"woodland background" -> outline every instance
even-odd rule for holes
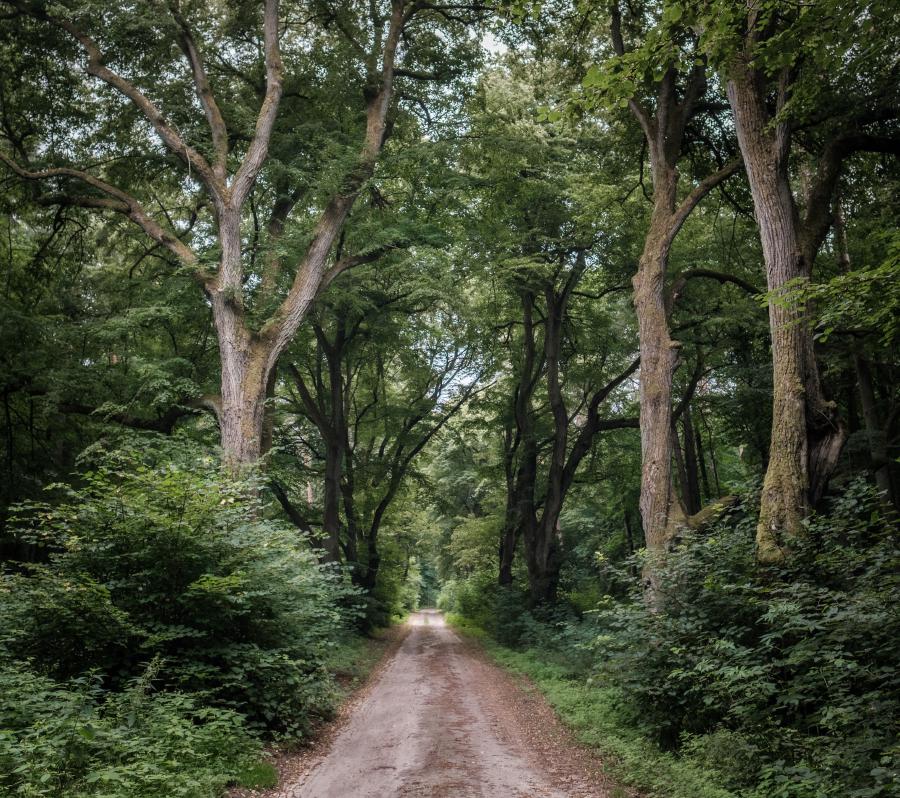
[[[439,605],[507,665],[530,675],[584,740],[600,750],[619,779],[654,795],[762,798],[870,797],[900,795],[897,508],[900,504],[900,267],[896,3],[879,1],[438,2],[428,0],[145,2],[3,0],[0,16],[0,794],[14,796],[219,796],[228,784],[263,785],[274,778],[261,746],[302,742],[341,700],[336,678],[364,670],[366,637],[418,606]]]

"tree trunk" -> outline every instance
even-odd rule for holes
[[[217,409],[224,466],[237,477],[257,463],[262,453],[267,386],[271,373],[266,350],[239,324],[237,311],[221,293],[212,296],[214,321],[217,329],[221,367],[221,399]]]
[[[534,296],[529,290],[521,293],[523,320],[523,358],[519,368],[519,377],[512,403],[513,425],[515,433],[511,428],[506,435],[504,464],[506,476],[507,492],[506,515],[499,548],[498,584],[503,585],[512,585],[512,568],[517,544],[527,526],[534,523],[535,512],[534,497],[537,472],[537,453],[531,404],[533,392],[537,381],[536,369],[540,370],[541,364],[536,362],[536,347],[533,317]]]
[[[876,485],[888,503],[898,506],[897,497],[891,476],[891,464],[888,454],[887,437],[880,421],[873,385],[871,370],[868,361],[857,352],[854,356],[854,362],[858,383],[860,399],[869,445],[872,466],[875,471]]]
[[[628,509],[624,507],[623,511],[623,515],[625,534],[625,539],[629,556],[633,555],[635,551],[634,535],[630,521],[630,515]]]
[[[561,562],[560,552],[560,531],[556,522],[549,518],[542,518],[539,522],[532,517],[526,521],[522,533],[528,575],[530,603],[534,606],[545,603],[551,603],[556,600]]]
[[[512,584],[513,580],[512,570],[516,545],[518,540],[518,533],[513,519],[508,519],[505,523],[501,535],[498,556],[499,554],[499,563],[498,584],[502,586],[508,586]]]
[[[644,577],[652,592],[655,562],[665,551],[669,526],[668,521],[672,487],[672,382],[678,359],[678,345],[670,338],[665,293],[665,277],[668,260],[668,240],[675,194],[676,179],[675,170],[661,165],[655,170],[654,191],[654,208],[644,247],[633,282],[640,343],[640,424],[642,473],[639,505],[645,534],[648,557]]]
[[[340,513],[341,491],[344,451],[340,442],[332,439],[326,441],[325,450],[325,465],[323,507],[323,538],[322,543],[326,561],[335,562],[340,562],[340,551],[341,521]]]
[[[702,501],[700,486],[698,462],[698,454],[695,444],[695,436],[689,402],[684,408],[681,420],[683,429],[684,447],[683,446],[686,483],[684,487],[684,498],[687,511],[689,515],[693,515],[701,510]]]
[[[772,131],[759,77],[747,66],[737,67],[728,84],[727,93],[734,115],[737,135],[750,185],[759,228],[770,295],[769,310],[773,368],[772,428],[768,466],[764,480],[757,531],[757,557],[763,563],[782,561],[793,539],[802,534],[802,523],[808,511],[809,463],[805,394],[806,378],[807,332],[802,314],[798,308],[781,300],[787,283],[806,277],[798,235],[798,217],[788,178],[787,132],[782,124]]]
[[[498,553],[499,568],[498,573],[498,585],[503,586],[510,586],[513,580],[512,570],[516,546],[518,542],[518,527],[516,513],[517,500],[514,461],[517,448],[522,440],[514,434],[515,420],[507,424],[504,431],[504,466],[506,489],[506,508],[503,527],[501,531]],[[520,379],[520,391],[522,386]]]
[[[890,459],[887,441],[887,433],[882,424],[875,396],[871,368],[859,349],[855,349],[853,357],[861,408],[869,445],[870,459],[878,489],[887,504],[900,510],[900,488],[893,473],[894,467]],[[839,265],[842,272],[847,273],[851,267],[843,208],[839,198],[835,207],[834,224],[839,256]]]

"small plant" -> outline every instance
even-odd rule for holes
[[[58,683],[26,667],[4,662],[0,668],[0,794],[33,798],[217,798],[226,785],[239,780],[257,765],[260,744],[246,728],[243,717],[234,711],[204,706],[198,697],[172,692],[156,692],[150,685],[161,664],[154,660],[142,676],[118,694],[103,690],[100,677],[88,676]]]

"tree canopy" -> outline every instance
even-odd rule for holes
[[[103,795],[155,795],[156,763],[189,755],[160,743],[165,716],[234,770],[255,762],[260,738],[306,735],[334,704],[331,652],[423,603],[440,605],[518,652],[524,667],[542,652],[586,686],[578,701],[616,706],[615,724],[634,732],[617,754],[640,788],[673,795],[888,797],[898,785],[895,716],[900,698],[889,655],[896,652],[896,523],[900,502],[898,15],[894,3],[866,0],[453,2],[422,0],[157,0],[113,5],[86,0],[0,0],[0,427],[0,681],[17,692],[0,703],[0,792],[81,797],[106,765],[90,736],[75,755],[52,706],[84,706],[99,734],[115,738],[129,701],[144,702],[147,724],[121,733],[125,766]],[[695,782],[636,775],[644,744],[707,775]],[[192,786],[163,785],[161,795],[218,795],[226,783],[210,769]],[[26,748],[43,728],[46,762]]]

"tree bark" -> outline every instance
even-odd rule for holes
[[[506,439],[505,468],[507,479],[507,492],[506,513],[500,541],[498,583],[505,586],[512,584],[512,570],[516,547],[526,528],[535,525],[534,495],[537,471],[537,444],[535,439],[533,413],[531,404],[538,377],[543,367],[543,360],[537,357],[533,314],[535,298],[531,291],[526,290],[521,293],[523,328],[523,354],[512,404],[513,427]]]
[[[767,279],[773,370],[772,430],[767,471],[764,480],[757,531],[757,557],[761,563],[780,562],[790,550],[793,541],[803,533],[803,522],[811,505],[821,497],[847,434],[831,403],[826,402],[822,394],[808,319],[803,309],[786,299],[787,290],[808,278],[818,245],[801,239],[801,226],[788,175],[790,132],[787,123],[774,124],[766,105],[767,83],[742,54],[733,65],[726,90],[734,115],[737,135],[751,189],[761,239]],[[779,90],[780,104],[785,98],[787,77],[783,74]]]
[[[672,485],[672,383],[678,359],[678,345],[670,338],[665,292],[665,282],[669,249],[668,240],[674,206],[676,179],[674,167],[659,163],[654,169],[654,205],[644,247],[633,282],[634,288],[634,302],[638,323],[641,362],[639,386],[641,451],[641,487],[639,505],[650,559],[658,557],[665,550]],[[647,571],[646,578],[652,578],[652,566]]]
[[[771,131],[757,76],[749,67],[742,66],[730,78],[727,89],[756,212],[766,269],[767,287],[770,293],[769,310],[773,368],[772,428],[769,452],[769,463],[764,480],[757,531],[757,557],[762,562],[776,562],[783,559],[793,539],[802,533],[802,523],[807,513],[809,481],[806,424],[803,318],[799,310],[782,300],[787,283],[805,276],[797,230],[798,218],[788,179],[786,130]]]
[[[665,283],[670,249],[683,224],[702,199],[716,186],[738,171],[741,162],[734,161],[706,177],[679,203],[677,196],[678,173],[677,168],[687,124],[706,89],[705,62],[701,57],[686,77],[679,93],[677,84],[679,75],[675,65],[670,64],[659,80],[628,101],[628,106],[640,126],[647,144],[653,187],[653,202],[649,226],[633,283],[640,342],[640,389],[641,487],[639,503],[648,554],[644,575],[651,601],[655,590],[656,563],[664,556],[671,529],[669,515],[672,504],[672,382],[678,359],[678,344],[670,337],[669,322],[671,296],[667,294]],[[619,2],[614,2],[611,15],[611,37],[614,51],[620,58],[626,55]],[[644,94],[652,95],[652,103],[645,102]]]

